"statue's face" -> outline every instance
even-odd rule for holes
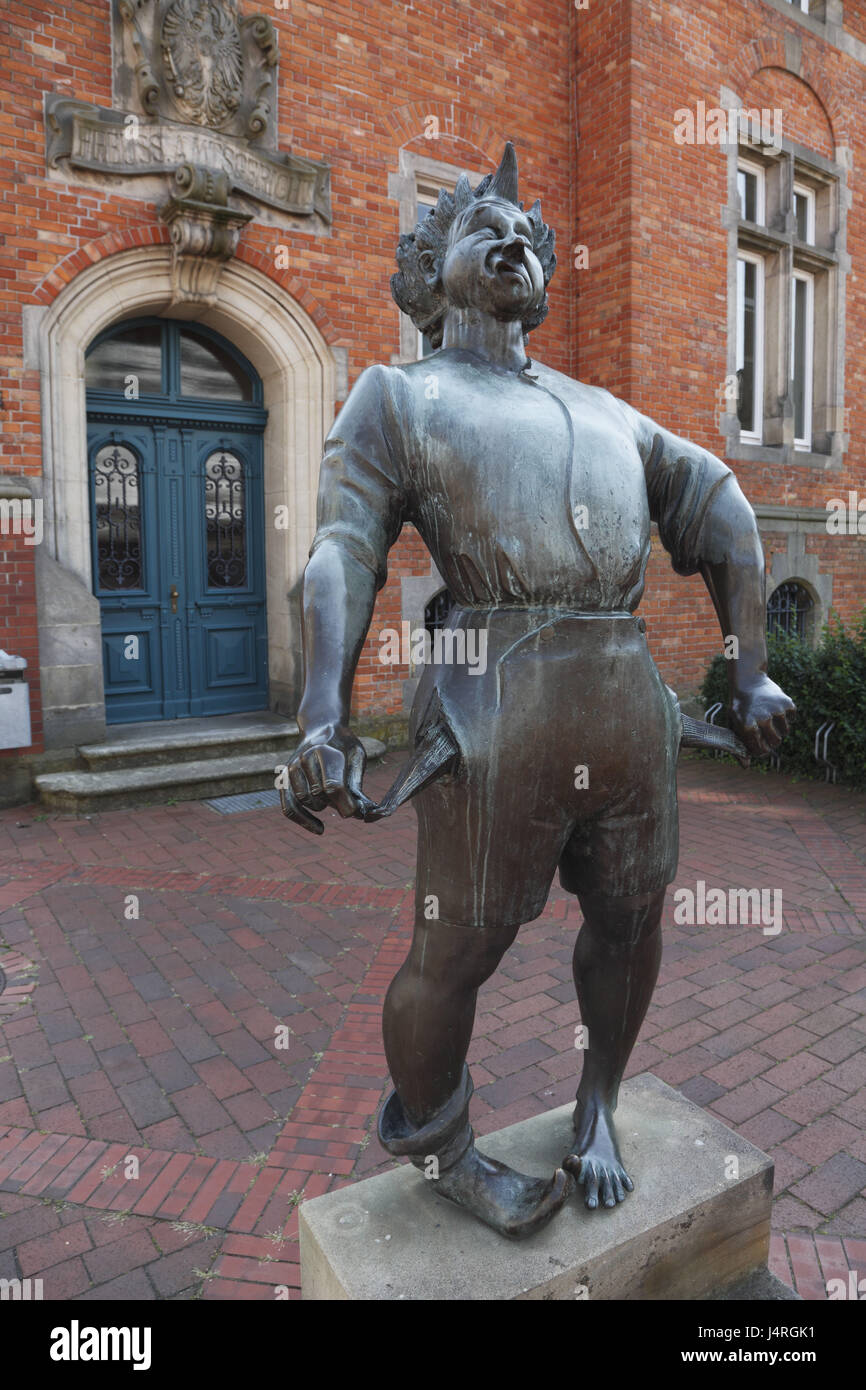
[[[523,319],[543,302],[545,292],[543,270],[533,250],[533,236],[528,217],[513,204],[499,199],[485,199],[466,209],[456,218],[451,230],[449,247],[441,269],[441,281],[447,299],[453,306],[478,308],[500,319]]]

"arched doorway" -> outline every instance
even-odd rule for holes
[[[260,378],[248,360],[215,331],[195,323],[149,317],[123,321],[97,336],[87,350],[85,366],[93,592],[100,602],[106,720],[115,723],[252,711],[268,705],[268,647],[265,594],[264,498],[262,439],[267,419]]]

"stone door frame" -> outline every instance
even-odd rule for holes
[[[268,417],[264,440],[266,583],[271,709],[294,714],[302,680],[297,590],[315,528],[315,508],[322,444],[334,417],[334,405],[345,367],[309,316],[283,287],[243,261],[233,260],[223,268],[213,306],[172,305],[171,247],[153,246],[118,253],[82,271],[49,306],[25,309],[25,335],[31,364],[40,370],[42,412],[44,539],[37,553],[37,585],[46,748],[68,747],[106,734],[98,602],[92,592],[84,369],[85,349],[101,331],[120,321],[148,314],[188,319],[216,329],[247,357],[261,377]]]

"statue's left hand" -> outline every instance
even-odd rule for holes
[[[789,732],[796,714],[794,703],[765,673],[760,672],[747,682],[742,682],[733,690],[730,709],[732,727],[754,757],[764,756],[774,751]]]

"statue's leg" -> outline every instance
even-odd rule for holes
[[[409,956],[389,988],[383,1015],[385,1049],[395,1088],[380,1117],[379,1138],[392,1153],[408,1155],[440,1195],[462,1206],[502,1234],[517,1239],[540,1229],[563,1205],[574,1185],[562,1168],[546,1179],[527,1176],[482,1155],[475,1147],[468,1115],[471,1084],[465,1062],[473,1026],[478,988],[492,974],[517,933],[516,925],[504,928],[461,926],[421,918],[417,923]]]
[[[574,950],[573,969],[582,1023],[587,1031],[582,1071],[574,1117],[575,1144],[564,1164],[584,1186],[586,1207],[613,1206],[632,1190],[632,1183],[621,1161],[612,1118],[617,1102],[620,1082],[652,996],[661,960],[661,921],[665,889],[632,897],[619,897],[582,893],[578,895],[584,919]]]
[[[493,974],[517,935],[518,926],[504,928],[465,926],[423,919],[416,922],[410,954],[390,985],[383,1010],[383,1035],[389,1070],[408,1117],[420,1125],[443,1106],[460,1081],[472,1033],[478,989]]]

